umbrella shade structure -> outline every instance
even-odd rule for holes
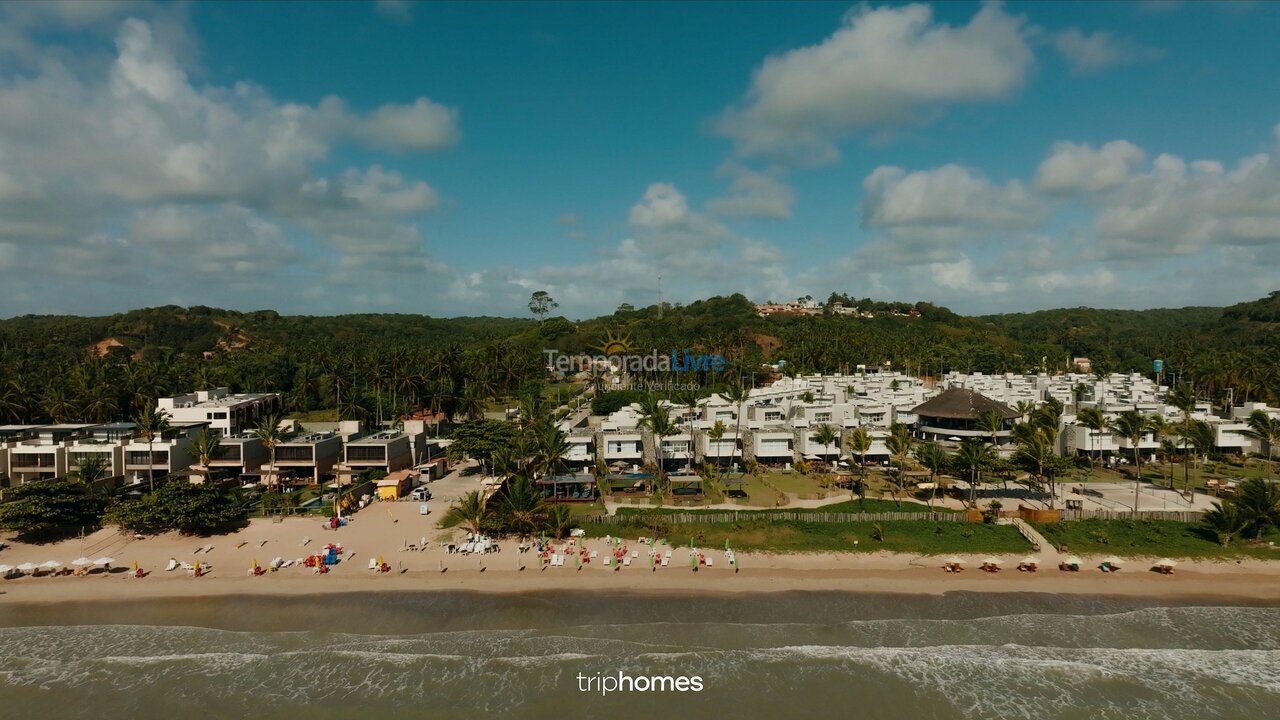
[[[1024,565],[1036,565],[1040,564],[1040,559],[1036,557],[1032,556],[1028,556],[1023,558],[1021,562]]]
[[[1158,560],[1154,563],[1154,567],[1171,568],[1177,565],[1176,561],[1167,558],[1163,558]]]
[[[13,566],[5,564],[0,564],[0,576],[6,575],[14,570]]]
[[[1076,556],[1072,555],[1067,557],[1064,561],[1065,564],[1070,565],[1081,565],[1081,560]]]
[[[998,558],[992,557],[988,557],[984,559],[983,564],[990,565],[998,566],[1002,563]]]
[[[40,567],[44,569],[55,570],[64,566],[61,562],[54,560],[50,560],[41,564]]]
[[[105,557],[100,557],[93,562],[94,565],[108,565],[116,561],[113,559],[115,558],[103,556]]]
[[[26,573],[35,571],[39,567],[33,563],[27,562],[19,565],[16,568],[18,571]]]
[[[92,560],[83,556],[72,561],[72,565],[79,567],[84,567],[89,566],[94,564]]]
[[[806,460],[809,460],[813,461],[822,459],[818,455],[814,454],[806,454],[802,457]]]
[[[1103,560],[1103,563],[1114,566],[1118,566],[1123,565],[1123,561],[1119,558],[1115,556],[1109,556]]]
[[[961,565],[965,564],[965,560],[955,556],[947,558],[946,563],[956,565]]]

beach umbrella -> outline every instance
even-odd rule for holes
[[[92,565],[93,561],[85,557],[81,557],[72,561],[72,565],[79,567],[84,567]]]
[[[201,569],[201,563],[198,559],[194,562],[193,569],[194,573],[199,574]]]
[[[0,564],[0,576],[7,575],[15,569],[12,566],[4,564]]]
[[[50,560],[41,564],[41,568],[52,570],[56,570],[62,567],[64,565],[60,562],[55,560]]]
[[[115,562],[114,558],[105,556],[97,559],[92,563],[95,565],[108,565]]]
[[[1077,566],[1081,564],[1081,560],[1076,556],[1072,555],[1067,557],[1064,561],[1065,564],[1070,565],[1075,565]]]
[[[1114,566],[1118,566],[1123,565],[1123,561],[1115,556],[1110,556],[1104,559],[1103,563]]]
[[[960,565],[966,564],[964,560],[956,556],[952,556],[945,561],[947,564]]]
[[[984,559],[983,563],[987,565],[999,566],[1001,564],[999,559],[994,557],[988,557]]]
[[[131,569],[135,574],[139,569],[139,565],[137,561],[136,560],[131,562]]]
[[[1164,558],[1157,560],[1154,564],[1155,567],[1161,567],[1170,568],[1175,567],[1177,563],[1169,558]]]
[[[18,571],[26,573],[35,571],[39,566],[29,562],[19,564],[16,568]]]
[[[1027,556],[1021,560],[1023,565],[1036,565],[1040,564],[1039,558],[1032,556]]]

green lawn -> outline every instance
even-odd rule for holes
[[[1255,557],[1280,559],[1280,550],[1269,548],[1263,543],[1236,540],[1227,548],[1223,548],[1212,534],[1199,524],[1149,520],[1084,520],[1078,521],[1035,525],[1036,529],[1048,540],[1056,546],[1066,545],[1069,551],[1078,554],[1093,554],[1125,556],[1150,555],[1176,558]],[[1273,532],[1263,540],[1280,541],[1280,534]]]
[[[972,523],[901,521],[879,523],[883,538],[877,541],[873,536],[874,523],[814,523],[793,521],[773,522],[764,519],[722,524],[673,524],[661,522],[659,515],[637,520],[634,525],[588,524],[585,529],[589,536],[645,534],[653,531],[655,521],[661,535],[674,545],[686,545],[692,538],[695,545],[702,547],[724,547],[726,540],[735,548],[746,551],[787,553],[824,552],[871,552],[886,551],[932,555],[959,553],[1025,553],[1031,548],[1013,526]]]
[[[806,475],[796,472],[787,473],[777,472],[766,473],[763,479],[771,483],[782,492],[803,495],[816,496],[822,489],[817,475]]]

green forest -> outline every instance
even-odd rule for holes
[[[1280,290],[1262,299],[1225,308],[1194,307],[1135,311],[1076,308],[967,318],[928,303],[875,302],[835,293],[831,297],[883,311],[918,310],[918,318],[881,311],[873,319],[827,314],[757,316],[754,304],[742,295],[709,298],[684,305],[622,306],[611,314],[575,322],[563,317],[529,318],[465,317],[444,319],[412,314],[285,316],[273,311],[240,312],[206,307],[163,306],[99,317],[25,316],[0,320],[0,421],[26,423],[81,420],[100,422],[134,417],[157,397],[224,385],[235,391],[276,391],[284,393],[288,410],[300,412],[337,408],[342,418],[381,422],[423,409],[476,418],[490,400],[514,397],[546,379],[544,349],[592,353],[608,338],[622,339],[638,351],[719,353],[729,360],[726,371],[696,376],[705,393],[732,381],[763,383],[771,374],[764,364],[784,361],[785,373],[853,372],[858,365],[883,365],[922,376],[957,371],[992,373],[1066,370],[1072,357],[1090,357],[1095,372],[1151,372],[1153,359],[1164,359],[1166,374],[1191,383],[1202,398],[1280,401]]]

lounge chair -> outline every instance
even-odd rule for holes
[[[167,571],[172,571],[179,567],[179,562],[175,559],[170,559],[165,569]]]
[[[368,570],[376,570],[378,567],[376,560],[376,558],[370,558],[368,566]]]
[[[661,561],[661,567],[668,567],[670,563],[670,555],[668,554],[663,557]]]
[[[712,567],[713,565],[713,558],[709,555],[705,557],[705,563],[707,567]]]
[[[608,556],[604,558],[603,564],[606,568],[612,566],[613,562],[613,558]]]
[[[596,550],[592,550],[588,556],[592,559],[596,559],[598,556],[598,551]]]
[[[632,559],[630,556],[626,556],[628,557],[624,557],[622,562],[623,566],[629,567],[631,565]]]

